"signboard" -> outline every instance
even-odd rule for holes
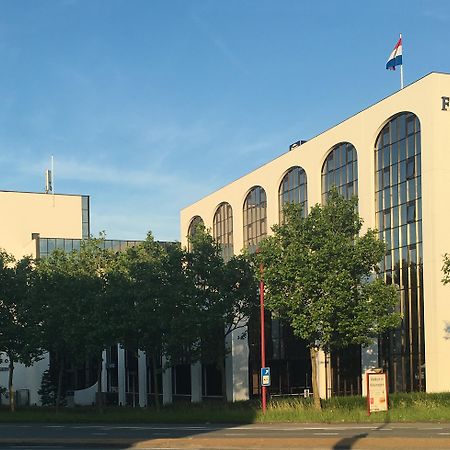
[[[388,399],[387,378],[387,374],[382,372],[367,372],[367,396],[368,412],[369,416],[372,412],[388,411]]]
[[[270,368],[268,367],[263,367],[265,368],[261,368],[261,386],[263,387],[267,387],[271,385],[270,372]]]

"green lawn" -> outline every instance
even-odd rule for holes
[[[262,414],[260,401],[237,402],[232,404],[224,404],[220,402],[204,402],[200,404],[180,403],[164,407],[159,412],[152,407],[147,409],[118,407],[108,408],[101,414],[94,408],[62,408],[57,414],[52,408],[24,408],[12,413],[4,406],[0,408],[0,422],[135,422],[143,423],[150,422],[191,423],[250,423],[273,422],[323,423],[372,422],[427,422],[450,421],[450,393],[431,394],[414,393],[412,394],[394,394],[389,398],[390,409],[388,413],[375,413],[368,417],[367,413],[365,397],[337,397],[324,401],[322,411],[316,411],[310,401],[301,398],[273,399],[268,402],[266,416]]]

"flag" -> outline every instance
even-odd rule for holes
[[[386,69],[393,70],[395,70],[395,66],[402,65],[402,40],[401,36],[394,48],[388,60],[386,65]]]

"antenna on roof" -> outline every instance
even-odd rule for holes
[[[45,173],[46,182],[45,187],[45,193],[48,194],[53,194],[55,193],[54,186],[54,163],[53,154],[51,157],[51,170],[47,169]]]

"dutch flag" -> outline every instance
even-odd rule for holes
[[[394,48],[388,60],[386,65],[386,69],[391,70],[395,70],[396,65],[397,66],[402,65],[402,40],[401,36]]]

